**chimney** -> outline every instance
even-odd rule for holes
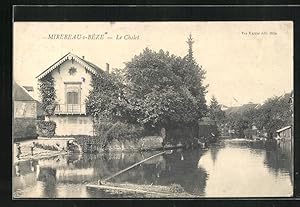
[[[82,59],[85,59],[85,56],[82,56]]]
[[[109,63],[106,63],[106,72],[109,73]]]

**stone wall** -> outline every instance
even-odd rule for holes
[[[162,137],[158,136],[152,136],[144,137],[138,140],[124,140],[120,141],[116,139],[113,139],[104,149],[102,146],[95,144],[98,143],[94,140],[91,140],[96,138],[91,137],[84,137],[80,136],[76,137],[75,135],[75,142],[79,144],[84,152],[88,153],[91,152],[102,152],[106,150],[112,152],[124,152],[139,151],[143,151],[159,149],[163,148],[163,144],[162,146],[163,141]]]
[[[144,151],[151,150],[160,149],[164,146],[162,144],[163,140],[162,137],[156,136],[151,136],[147,137],[144,137],[137,141],[133,141],[125,140],[124,141],[112,140],[112,142],[108,145],[107,150],[110,151],[122,151],[126,152],[135,151]]]
[[[74,140],[74,138],[53,138],[39,137],[38,139],[33,142],[38,143],[44,145],[55,146],[59,145],[60,149],[61,148],[67,149],[67,142],[71,140]]]

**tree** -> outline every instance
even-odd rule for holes
[[[215,121],[219,124],[220,124],[224,121],[225,117],[225,112],[221,109],[221,105],[220,105],[215,97],[216,96],[212,96],[210,103],[209,110],[208,114],[211,119]]]
[[[54,114],[54,112],[56,105],[55,98],[56,100],[56,92],[54,86],[54,80],[51,74],[46,76],[43,79],[39,80],[39,90],[41,97],[41,106],[44,112],[46,117],[48,117]]]
[[[97,75],[93,75],[91,83],[92,89],[89,93],[86,102],[87,109],[87,113],[97,119],[106,119],[114,121],[122,120],[122,114],[125,110],[126,104],[124,101],[123,94],[124,85],[122,82],[121,75],[117,73],[112,73],[110,74],[103,72]]]
[[[187,124],[196,123],[206,112],[206,106],[205,99],[206,87],[202,87],[202,81],[205,73],[196,63],[192,57],[188,56],[181,58],[163,51],[156,52],[147,48],[139,55],[134,57],[130,62],[126,63],[126,75],[128,88],[130,89],[131,98],[133,97],[135,104],[134,110],[137,117],[137,122],[145,125],[165,127],[165,126]]]
[[[206,90],[207,86],[203,86],[203,80],[205,77],[205,71],[196,62],[192,55],[191,42],[189,45],[189,54],[182,58],[161,50],[157,52],[146,47],[140,55],[135,55],[132,60],[126,63],[123,73],[110,74],[104,73],[93,77],[92,82],[92,89],[86,102],[88,113],[98,119],[104,117],[114,121],[120,120],[126,122],[138,124],[142,125],[147,128],[149,127],[158,129],[164,127],[166,128],[180,126],[195,126],[200,118],[206,115],[207,109],[205,98]]]
[[[243,137],[245,135],[244,132],[246,130],[251,130],[252,126],[256,126],[260,131],[266,131],[269,138],[274,137],[276,130],[293,123],[292,112],[290,109],[290,105],[289,101],[290,97],[290,94],[286,94],[280,97],[276,96],[268,99],[260,106],[256,104],[248,104],[238,107],[241,109],[226,115],[226,121],[229,126],[237,131],[238,131],[238,135]]]
[[[280,97],[276,96],[267,100],[258,110],[256,121],[257,127],[260,129],[264,129],[267,131],[269,139],[274,137],[276,130],[288,125],[291,125],[293,121],[292,118],[292,112],[290,111],[289,98],[290,98],[289,94],[286,94]]]

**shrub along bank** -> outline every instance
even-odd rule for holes
[[[115,151],[125,151],[123,152],[137,151],[156,150],[165,148],[184,147],[193,147],[199,145],[199,141],[200,142],[210,143],[205,139],[210,139],[210,133],[204,135],[199,137],[201,134],[198,130],[203,131],[203,129],[197,125],[181,127],[177,127],[169,128],[165,130],[165,135],[161,135],[160,130],[156,129],[146,129],[138,125],[131,124],[119,122],[114,123],[108,122],[100,122],[95,127],[95,136],[79,135],[72,135],[71,137],[75,138],[76,143],[78,143],[81,147],[83,152],[89,153],[92,152]]]
[[[157,136],[145,137],[143,137],[138,140],[127,140],[126,138],[122,140],[113,139],[105,146],[99,145],[99,137],[95,137],[82,135],[78,135],[74,136],[71,136],[75,138],[76,143],[77,143],[82,147],[82,151],[86,153],[94,152],[113,151],[120,151],[127,152],[140,151],[153,150],[160,149],[163,147],[162,142],[162,138]]]

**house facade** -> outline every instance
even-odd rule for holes
[[[36,138],[37,134],[36,133],[36,129],[37,109],[37,103],[35,99],[34,100],[32,96],[30,96],[26,89],[18,84],[14,81],[13,82],[13,137],[14,141],[21,139],[32,138]]]
[[[93,135],[93,122],[91,117],[87,115],[85,102],[91,88],[91,84],[92,76],[105,72],[100,68],[84,58],[71,53],[68,53],[36,77],[39,81],[45,77],[51,75],[54,80],[54,86],[56,97],[55,101],[56,105],[54,114],[48,118],[56,123],[55,135]]]

